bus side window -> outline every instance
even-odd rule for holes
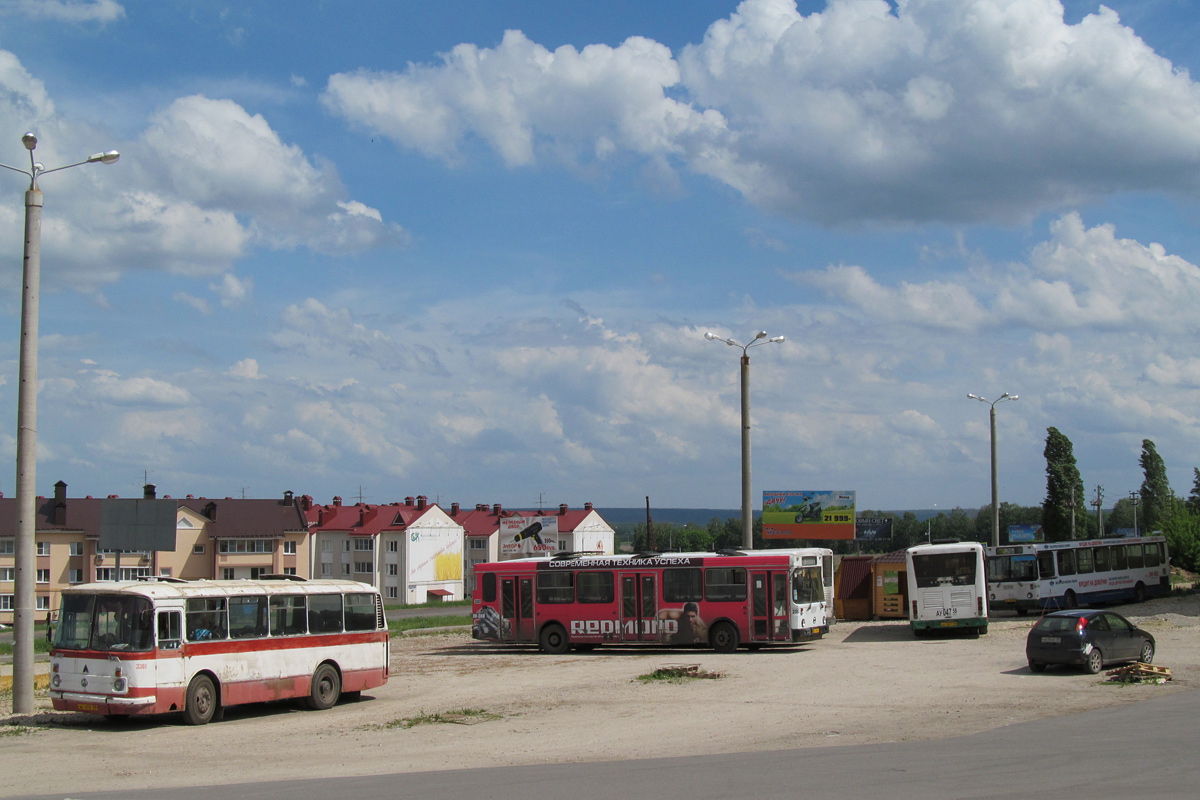
[[[1039,579],[1047,579],[1056,577],[1054,555],[1052,552],[1043,551],[1038,553],[1037,558]]]
[[[1157,543],[1147,543],[1144,545],[1145,559],[1145,567],[1157,567],[1162,563],[1161,554],[1161,545]]]
[[[1093,572],[1093,550],[1089,547],[1080,547],[1077,552],[1076,564],[1078,573],[1085,574]]]
[[[497,580],[495,573],[484,573],[481,581],[482,593],[482,601],[488,603],[494,603],[496,599]]]
[[[1123,570],[1127,569],[1126,549],[1124,545],[1118,545],[1110,547],[1111,555],[1111,569],[1116,570]]]
[[[159,611],[157,619],[157,628],[158,648],[164,650],[172,650],[177,649],[181,646],[182,628],[182,614],[178,611]]]
[[[1063,550],[1057,552],[1058,570],[1060,576],[1074,575],[1076,571],[1075,568],[1075,552],[1068,550]]]
[[[1104,546],[1099,546],[1093,549],[1094,554],[1095,568],[1095,572],[1105,572],[1110,569],[1109,556],[1111,548]]]
[[[1128,567],[1131,569],[1138,569],[1143,568],[1142,545],[1138,544],[1127,545],[1128,561]]]

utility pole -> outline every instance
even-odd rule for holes
[[[1134,529],[1134,536],[1138,537],[1138,529],[1137,508],[1140,498],[1140,493],[1136,491],[1131,491],[1129,494],[1133,507]]]
[[[1098,525],[1098,538],[1104,538],[1103,515],[1102,509],[1103,497],[1103,487],[1097,484],[1096,491],[1096,498],[1091,504],[1096,506]]]

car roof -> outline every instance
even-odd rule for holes
[[[1073,610],[1059,610],[1047,613],[1043,616],[1050,616],[1087,617],[1091,617],[1105,612],[1101,609],[1075,609]]]

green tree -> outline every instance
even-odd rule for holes
[[[1142,452],[1139,462],[1144,472],[1144,480],[1141,486],[1141,503],[1140,516],[1143,522],[1142,528],[1146,531],[1160,530],[1170,518],[1173,509],[1172,494],[1167,477],[1165,463],[1156,450],[1154,443],[1148,439],[1143,439]]]
[[[1046,541],[1063,541],[1071,538],[1073,519],[1077,531],[1081,529],[1080,522],[1087,516],[1084,501],[1083,485],[1076,464],[1071,441],[1055,427],[1049,427],[1044,453],[1046,459],[1047,493],[1042,506],[1042,523]]]
[[[1193,514],[1200,515],[1200,468],[1194,468],[1194,483],[1190,494],[1186,502],[1186,506],[1189,512]]]

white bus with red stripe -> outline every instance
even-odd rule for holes
[[[280,575],[275,579],[223,581],[158,580],[87,584],[64,590],[52,642],[50,694],[55,709],[116,716],[181,712],[189,724],[203,724],[222,715],[226,706],[303,697],[314,710],[332,707],[340,697],[381,685],[388,680],[389,638],[380,595],[373,586],[352,581],[299,579]]]

